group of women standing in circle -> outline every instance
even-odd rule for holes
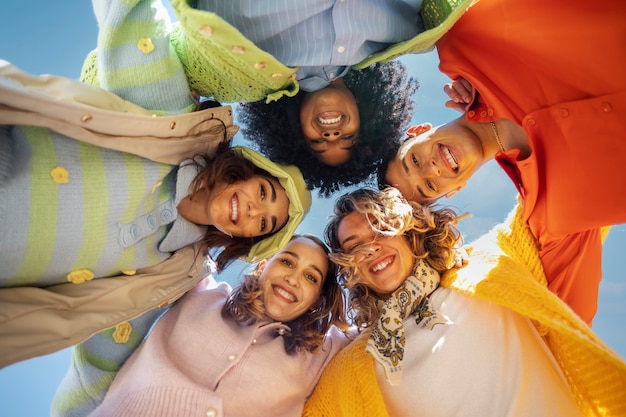
[[[53,311],[77,338],[73,362],[53,404],[52,415],[273,415],[277,416],[428,415],[592,415],[625,413],[626,363],[592,335],[588,310],[575,290],[551,293],[579,278],[548,265],[547,242],[561,242],[550,222],[541,225],[524,210],[517,210],[466,257],[454,212],[433,204],[437,198],[457,192],[481,162],[467,163],[472,153],[445,136],[476,136],[487,154],[506,152],[523,198],[531,194],[548,213],[552,196],[533,189],[523,160],[542,157],[543,125],[519,124],[517,113],[494,100],[488,84],[459,70],[449,92],[451,100],[467,104],[467,118],[435,129],[411,129],[405,145],[399,145],[414,109],[411,98],[418,85],[394,59],[399,54],[425,52],[437,42],[444,65],[450,65],[456,29],[471,31],[483,15],[497,15],[490,4],[440,1],[267,3],[172,0],[179,22],[172,24],[159,0],[92,1],[100,29],[98,45],[85,62],[81,79],[94,87],[53,77],[30,77],[4,62],[0,68],[5,97],[2,120],[1,211],[11,218],[2,237],[2,302],[11,308],[1,329],[9,362],[58,349],[57,340],[24,341],[14,330],[25,325],[30,333],[43,332]],[[596,132],[601,139],[615,130],[624,91],[617,82],[568,90],[537,103],[540,110],[584,100],[600,101],[608,118]],[[360,188],[338,197],[322,243],[318,237],[293,234],[311,206],[310,188],[324,196],[375,177],[379,167],[380,189]],[[618,195],[581,234],[588,236],[586,251],[595,254],[604,226],[626,220],[615,213],[624,204]],[[244,133],[261,152],[229,145],[236,128],[220,102],[239,102]],[[235,289],[213,277],[237,258],[255,265]],[[538,13],[523,18],[547,29],[559,12],[537,4]],[[623,29],[607,25],[616,47],[624,46]],[[582,5],[571,4],[567,28],[578,21]],[[107,294],[127,294],[119,305],[107,305]],[[510,0],[499,1],[500,10],[516,9]],[[592,16],[608,18],[608,4]],[[86,324],[73,324],[79,314],[90,318]],[[175,141],[181,142],[175,155],[166,150]],[[539,161],[539,175],[554,176]],[[626,176],[617,174],[613,178],[618,187]],[[612,17],[626,15],[621,4]],[[57,82],[63,89],[40,88]],[[36,94],[44,97],[33,111]],[[76,302],[88,292],[89,303]],[[360,31],[347,23],[362,22]],[[524,241],[523,251],[511,242]]]

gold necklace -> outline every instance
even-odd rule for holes
[[[505,151],[505,149],[502,143],[495,123],[494,121],[490,122],[490,125],[493,131],[497,142],[499,146],[502,151]]]

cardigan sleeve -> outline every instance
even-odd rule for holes
[[[97,50],[92,51],[85,60],[81,73],[81,81],[115,91],[126,99],[153,110],[164,110],[170,114],[181,107],[171,102],[170,107],[154,106],[135,101],[146,97],[129,97],[125,89],[129,84],[146,83],[152,93],[164,95],[166,99],[183,82],[203,96],[212,97],[222,103],[258,101],[264,99],[268,102],[277,100],[283,96],[291,97],[298,93],[300,87],[295,79],[296,68],[287,67],[248,40],[235,28],[215,14],[192,8],[189,0],[170,0],[179,21],[172,24],[169,17],[160,0],[99,1],[94,0],[96,15],[101,28]],[[118,26],[125,19],[140,23],[134,25]],[[159,65],[170,71],[159,75]],[[159,78],[152,85],[149,77],[155,78],[156,73]]]
[[[388,415],[380,389],[378,388],[372,356],[365,351],[366,344],[369,336],[369,331],[365,331],[336,355],[324,370],[320,379],[314,391],[305,404],[302,417],[336,417],[369,416],[384,417]]]
[[[165,307],[152,310],[128,322],[123,322],[113,328],[102,331],[83,342],[73,348],[70,366],[56,393],[51,406],[51,417],[77,417],[89,415],[103,400],[109,387],[120,368],[142,342],[156,321],[168,309]]]
[[[96,52],[88,57],[91,66],[97,65],[97,84],[102,88],[118,95],[124,99],[150,110],[158,115],[186,113],[195,110],[195,103],[180,60],[170,45],[171,21],[166,9],[160,0],[93,0],[93,5],[99,28]],[[96,77],[82,76],[83,81],[96,82]]]

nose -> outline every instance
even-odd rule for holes
[[[375,242],[372,242],[368,248],[367,252],[365,254],[365,258],[368,259],[370,258],[377,253],[377,252],[381,250],[381,245],[378,243],[374,241]]]
[[[298,281],[296,277],[294,275],[290,274],[286,274],[284,277],[284,281],[288,283],[290,285],[294,287],[295,287],[298,285]]]
[[[432,159],[423,165],[423,169],[422,172],[423,176],[428,177],[437,177],[441,175],[441,171],[435,160],[436,159]]]
[[[248,209],[247,212],[249,217],[255,217],[261,215],[267,214],[268,206],[259,201],[250,200],[247,205]]]
[[[334,140],[339,139],[341,136],[341,130],[336,129],[333,131],[327,131],[322,133],[325,139],[333,141],[331,140]]]
[[[248,217],[254,217],[256,214],[258,210],[257,206],[251,201],[249,201],[248,204],[247,211]]]

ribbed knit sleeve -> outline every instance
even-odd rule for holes
[[[176,114],[193,111],[195,106],[182,65],[170,43],[171,22],[167,11],[160,0],[94,0],[93,5],[99,27],[96,55],[97,75],[97,85],[131,102],[153,111],[158,115],[167,114]],[[83,68],[83,72],[94,65],[92,53]],[[93,68],[91,68],[92,75],[82,75],[83,81],[94,83]]]
[[[182,108],[189,109],[190,103],[185,102],[186,97],[168,99],[166,108],[162,106],[164,96],[177,93],[183,83],[203,96],[212,97],[222,103],[278,100],[285,95],[291,97],[298,93],[299,87],[295,78],[296,68],[287,67],[249,41],[235,28],[215,14],[191,8],[187,0],[170,1],[180,21],[172,25],[166,10],[160,0],[139,0],[102,2],[95,0],[94,4],[97,18],[101,28],[98,40],[98,49],[90,53],[84,62],[81,74],[81,81],[110,90],[128,100],[155,111],[164,110],[168,113],[174,113]],[[169,72],[163,73],[164,67]],[[144,92],[141,87],[148,87]],[[156,94],[151,97],[147,93]]]
[[[172,44],[185,69],[190,85],[202,95],[213,97],[221,102],[250,102],[265,99],[269,102],[285,96],[291,97],[298,93],[299,85],[295,78],[297,69],[285,66],[270,54],[259,48],[234,27],[214,13],[196,9],[190,6],[191,0],[170,0],[179,20],[172,33]]]
[[[100,332],[73,348],[70,366],[56,393],[51,406],[51,417],[80,417],[88,415],[103,401],[105,395],[117,372],[140,344],[154,324],[168,308],[161,308],[152,310],[128,322],[124,322],[113,328]]]
[[[472,244],[473,249],[468,267],[450,271],[442,277],[441,285],[450,288],[461,291],[506,307],[532,320],[542,335],[561,368],[576,399],[579,408],[585,416],[626,415],[626,362],[597,336],[568,306],[546,287],[546,279],[539,257],[536,241],[522,217],[522,208],[519,203],[504,223],[497,226]]]
[[[302,417],[340,417],[369,416],[384,417],[388,416],[380,390],[377,384],[372,356],[366,352],[365,348],[369,335],[369,331],[365,331],[335,356],[324,370],[314,392],[305,404]]]

